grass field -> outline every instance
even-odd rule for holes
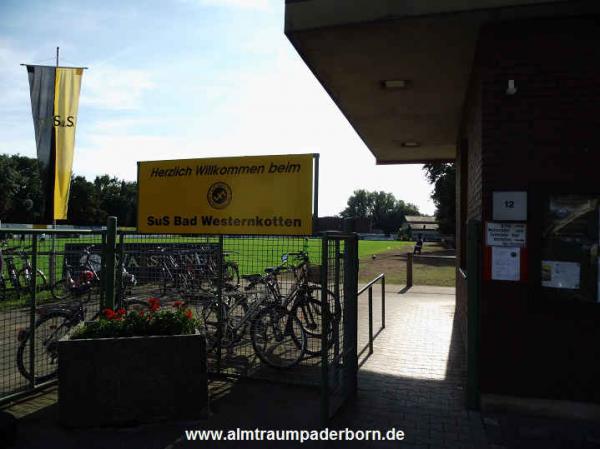
[[[266,267],[280,265],[282,254],[307,250],[312,264],[321,265],[322,240],[318,238],[276,237],[225,237],[224,248],[228,259],[236,261],[241,274],[262,273]],[[359,240],[359,249],[360,268],[359,277],[361,282],[366,282],[381,272],[385,273],[387,282],[395,284],[405,284],[406,275],[405,254],[413,250],[414,242],[392,241],[375,241]],[[414,276],[415,284],[432,285],[454,285],[454,264],[432,262],[427,264],[415,263]],[[200,237],[172,235],[162,236],[134,235],[125,237],[125,244],[152,244],[156,245],[218,243],[218,237]],[[78,238],[55,238],[57,278],[61,278],[64,251],[67,244],[88,245],[101,245],[101,235],[83,235]],[[51,240],[48,236],[45,240],[38,242],[38,254],[37,266],[49,277],[49,253],[51,249]],[[25,240],[13,239],[7,242],[8,246],[27,247],[31,245],[31,236],[27,235]],[[424,253],[438,254],[444,248],[431,244],[426,244],[423,249]],[[129,253],[135,257],[146,257],[143,250],[133,251]],[[39,296],[40,300],[49,299],[49,292],[42,292]],[[22,264],[20,258],[15,255],[14,260],[19,268]],[[331,241],[330,258],[333,257],[335,244]],[[31,249],[25,250],[31,259]],[[6,268],[3,268],[3,276],[7,277]],[[139,260],[125,259],[139,264]],[[8,305],[14,301],[6,301],[4,305]],[[343,252],[343,241],[339,249]]]
[[[396,250],[403,252],[412,251],[415,243],[414,242],[400,241],[375,241],[359,240],[359,259],[370,257],[377,254],[389,251]]]
[[[393,249],[385,249],[376,253],[368,251],[360,259],[359,282],[366,283],[381,273],[385,273],[387,284],[405,285],[406,281],[406,252],[412,252],[415,242],[393,242],[406,244]],[[429,259],[416,257],[413,263],[413,285],[455,286],[455,263],[453,259]],[[423,255],[428,255],[453,256],[455,252],[435,243],[425,243],[423,247]],[[382,242],[367,242],[371,243],[384,243]]]

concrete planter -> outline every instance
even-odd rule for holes
[[[123,338],[71,340],[66,337],[59,341],[58,349],[59,355],[58,380],[59,384],[59,419],[62,424],[69,427],[121,426],[154,421],[198,418],[206,415],[208,403],[208,391],[205,338],[202,334],[190,335],[140,337]]]

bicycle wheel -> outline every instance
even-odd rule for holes
[[[307,336],[307,342],[306,353],[313,355],[319,355],[322,353],[323,317],[323,313],[322,302],[312,297],[297,300],[292,307],[291,314],[299,319],[301,325]],[[330,315],[327,330],[327,348],[330,349],[334,341],[334,330],[337,324],[336,320],[332,320]]]
[[[240,342],[247,333],[249,322],[246,318],[249,308],[246,296],[244,295],[225,295],[224,300],[227,306],[227,314],[225,318],[224,333],[225,342],[228,346],[232,346]]]
[[[38,320],[35,326],[35,382],[39,383],[47,381],[56,376],[58,365],[58,341],[77,323],[73,321],[72,316],[67,312],[56,311],[49,314]],[[29,330],[24,330],[21,336],[21,342],[17,351],[17,364],[19,372],[27,379],[31,381],[30,364],[30,356],[31,334]]]
[[[298,364],[302,359],[306,351],[307,339],[306,334],[299,319],[285,308],[275,305],[261,310],[253,320],[250,333],[253,347],[259,359],[270,366],[280,369],[290,368]]]
[[[197,316],[200,323],[201,330],[205,334],[207,350],[209,352],[215,350],[219,342],[219,326],[220,320],[224,320],[227,315],[227,306],[222,303],[220,311],[217,302],[211,302],[202,306],[198,311]],[[226,346],[227,342],[225,335],[225,329],[223,329],[223,335],[221,339],[221,345]]]
[[[31,293],[33,289],[33,277],[30,270],[27,268],[22,268],[17,274],[20,286],[25,292]],[[36,279],[35,291],[40,292],[49,289],[47,280],[45,275],[39,268],[36,271],[37,274]]]
[[[322,289],[318,286],[309,286],[306,290],[300,291],[292,307],[292,311],[300,320],[305,330],[310,336],[319,337],[322,335]],[[326,290],[329,311],[329,319],[330,323],[335,323],[340,321],[341,317],[341,305],[339,300],[333,292]]]
[[[54,299],[60,301],[69,298],[71,294],[71,284],[69,279],[63,278],[65,279],[58,280],[55,284],[51,286],[51,293]]]

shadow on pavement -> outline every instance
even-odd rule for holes
[[[234,430],[238,427],[242,429],[317,429],[319,424],[319,390],[314,388],[268,383],[261,381],[241,380],[234,383],[222,382],[214,389],[215,393],[211,401],[211,413],[209,418],[183,422],[165,422],[122,428],[66,429],[57,424],[57,403],[50,405],[19,420],[17,442],[15,448],[40,449],[98,449],[103,448],[126,449],[157,449],[195,447],[214,447],[218,445],[213,441],[186,441],[185,430]],[[220,442],[217,447],[233,448],[256,447],[289,447],[290,444],[240,441],[242,442]],[[303,447],[320,447],[304,443]]]

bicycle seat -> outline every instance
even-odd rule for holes
[[[280,271],[280,267],[268,267],[264,269],[265,273],[271,274],[272,273],[278,273]]]

